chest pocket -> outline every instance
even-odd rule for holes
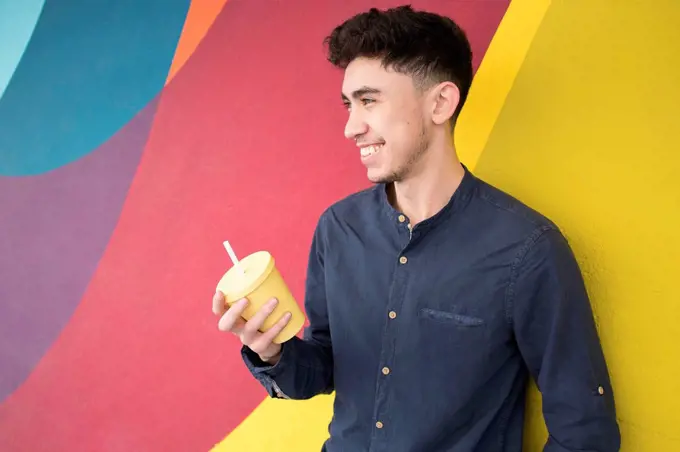
[[[418,311],[418,316],[422,319],[450,325],[462,327],[477,328],[485,325],[485,320],[479,317],[467,314],[461,314],[454,312],[440,310],[424,307]]]

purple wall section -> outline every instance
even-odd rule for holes
[[[0,402],[20,385],[53,342],[76,308],[114,229],[149,133],[158,101],[154,100],[121,130],[97,150],[74,163],[39,176],[23,177],[0,177],[0,215],[3,231],[0,235],[0,392]]]

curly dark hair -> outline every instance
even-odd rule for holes
[[[471,47],[465,33],[452,19],[430,12],[413,10],[410,4],[381,11],[375,7],[366,12],[355,15],[336,27],[324,40],[327,49],[327,58],[334,66],[344,69],[357,57],[380,58],[384,67],[412,76],[417,87],[428,87],[444,81],[452,81],[460,90],[460,101],[451,119],[453,125],[467,98],[473,75]]]

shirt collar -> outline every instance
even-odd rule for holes
[[[442,221],[448,218],[454,213],[460,210],[463,206],[467,204],[472,194],[477,179],[467,167],[461,163],[464,170],[464,174],[459,186],[453,194],[447,204],[437,213],[419,224],[419,228],[423,228],[433,226]],[[388,184],[384,183],[376,184],[375,189],[380,210],[388,217],[391,222],[396,222],[402,213],[393,207],[388,200],[387,191]]]

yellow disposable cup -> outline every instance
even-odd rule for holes
[[[250,301],[242,316],[246,320],[250,320],[271,298],[276,298],[278,303],[275,309],[266,319],[260,331],[266,333],[287,311],[293,315],[286,326],[274,339],[273,343],[282,343],[294,337],[302,328],[306,318],[277,268],[271,254],[266,251],[258,251],[242,259],[225,273],[217,285],[217,290],[223,293],[227,303],[231,305],[244,297]]]

